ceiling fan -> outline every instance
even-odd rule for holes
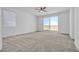
[[[47,12],[46,7],[38,7],[40,8],[34,10],[37,10],[42,13],[43,12]]]

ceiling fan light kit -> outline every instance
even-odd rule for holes
[[[41,13],[44,11],[40,10]]]

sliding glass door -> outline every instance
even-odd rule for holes
[[[53,30],[58,31],[58,16],[54,16],[52,17],[44,18],[43,21],[43,29],[46,30]]]
[[[50,21],[49,19],[50,23],[50,30],[53,30],[58,31],[58,16],[53,16],[55,17],[50,17]]]
[[[49,27],[49,18],[44,18],[43,21],[43,29],[46,30],[50,30]]]

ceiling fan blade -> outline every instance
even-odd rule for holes
[[[43,7],[43,9],[46,9],[46,7]]]
[[[38,10],[40,12],[46,12],[47,13],[46,7],[40,7],[34,10]]]
[[[43,10],[42,6],[41,8],[40,6],[40,10]]]

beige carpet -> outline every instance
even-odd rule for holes
[[[73,40],[72,41],[68,35],[61,34],[57,32],[53,31],[45,31],[43,32],[38,32],[27,34],[16,36],[3,39],[3,47],[2,52],[77,52],[78,51],[75,46]]]

